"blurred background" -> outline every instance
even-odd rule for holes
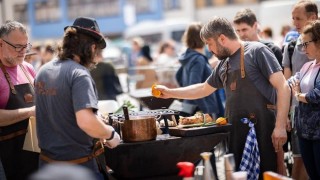
[[[133,52],[132,39],[136,37],[142,38],[142,40],[134,43],[142,42],[150,47],[151,57],[157,61],[160,53],[159,48],[163,42],[170,41],[169,45],[172,46],[176,59],[183,50],[183,45],[181,42],[181,38],[186,28],[190,22],[197,21],[205,23],[214,15],[227,17],[231,22],[237,11],[244,8],[249,8],[253,10],[257,17],[262,29],[267,28],[271,29],[273,35],[270,40],[280,45],[283,40],[283,34],[282,30],[285,25],[290,29],[292,27],[291,16],[291,9],[296,0],[0,0],[0,23],[10,20],[15,20],[25,24],[28,28],[31,43],[34,47],[33,51],[41,52],[42,56],[45,51],[47,57],[38,66],[35,62],[40,62],[31,60],[35,67],[39,66],[55,57],[56,47],[63,35],[63,28],[68,25],[71,25],[76,18],[80,16],[92,17],[96,19],[100,27],[100,31],[104,34],[108,42],[108,46],[102,53],[103,61],[111,62],[115,68],[118,74],[124,73],[126,78],[120,78],[121,84],[126,92],[128,89],[128,80],[141,81],[141,77],[137,76],[127,76],[127,74],[132,75],[137,71],[136,65],[133,60]],[[156,65],[156,62],[148,65],[152,69],[151,65]],[[317,0],[318,5],[320,5],[320,1]],[[178,70],[174,67],[172,71]],[[124,83],[122,79],[126,79]]]

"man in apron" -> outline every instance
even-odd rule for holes
[[[104,148],[100,141],[95,141],[95,139],[106,139],[106,145],[112,148],[117,146],[120,141],[120,137],[114,130],[112,126],[104,124],[101,118],[97,115],[98,105],[98,99],[96,86],[91,76],[89,71],[96,63],[96,57],[99,52],[107,46],[103,36],[100,32],[96,19],[81,17],[76,19],[73,25],[65,27],[65,33],[63,39],[62,46],[57,58],[43,65],[38,72],[35,80],[36,90],[36,101],[37,129],[39,141],[39,147],[41,148],[40,159],[40,165],[41,167],[48,163],[60,161],[73,164],[77,164],[86,167],[94,172],[98,179],[103,179],[104,174],[106,178],[106,166],[103,162],[104,158],[99,156],[104,154]]]
[[[208,46],[209,50],[213,52],[217,58],[221,60],[211,75],[206,82],[182,88],[172,89],[159,85],[155,87],[161,91],[161,98],[197,99],[209,95],[219,88],[224,88],[226,93],[226,108],[225,115],[232,125],[230,147],[230,152],[234,154],[236,165],[238,171],[241,160],[249,127],[241,122],[241,118],[247,118],[255,124],[257,138],[260,155],[260,178],[262,179],[262,173],[266,171],[277,171],[277,166],[276,153],[283,145],[286,141],[287,137],[286,130],[286,122],[289,109],[289,102],[290,90],[282,73],[282,69],[276,58],[269,48],[262,44],[257,42],[242,42],[236,34],[231,24],[226,18],[215,17],[203,27],[200,33],[202,39]],[[276,108],[277,113],[273,112]]]
[[[27,51],[32,47],[28,40],[28,35],[25,28],[21,23],[14,21],[8,21],[0,27],[0,99],[0,156],[6,176],[7,180],[25,179],[38,168],[38,155],[39,154],[23,150],[23,146],[27,130],[29,117],[35,115],[34,96],[34,91],[33,84],[35,73],[31,64],[24,62],[24,58]]]

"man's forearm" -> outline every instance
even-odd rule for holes
[[[172,89],[171,88],[170,93],[174,98],[181,99],[197,99],[208,96],[210,94],[217,89],[211,87],[211,89],[205,86],[210,86],[205,83],[200,83],[198,84],[194,84],[189,86],[178,88]]]
[[[285,87],[281,89],[277,92],[277,108],[276,127],[286,127],[286,121],[288,116],[290,103],[290,90],[288,86],[289,85],[285,85]]]
[[[7,126],[21,121],[25,119],[29,118],[29,117],[34,115],[34,107],[29,107],[31,108],[23,108],[19,109],[11,110],[0,109],[0,126]]]

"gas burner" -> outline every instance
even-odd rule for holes
[[[134,112],[129,112],[129,116],[145,116],[149,115],[160,116],[175,115],[179,115],[179,111],[177,111],[169,109],[157,109],[155,110],[150,110]],[[111,117],[113,119],[120,119],[124,118],[124,117],[123,113],[118,113],[116,114],[112,114],[108,117]]]

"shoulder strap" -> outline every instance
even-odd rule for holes
[[[288,47],[288,51],[290,66],[290,70],[292,70],[292,58],[295,47],[297,41],[295,40],[293,40],[289,42]]]
[[[0,67],[3,72],[8,83],[10,87],[12,93],[15,94],[16,94],[16,91],[9,75],[2,63],[0,61]]]
[[[23,65],[21,64],[19,65],[22,70],[27,78],[32,87],[34,88],[33,82],[31,80],[28,74],[29,74],[31,73],[27,73],[27,72]]]

